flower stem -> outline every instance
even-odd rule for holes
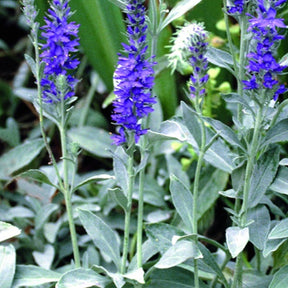
[[[131,155],[129,155],[128,167],[128,171],[129,183],[127,197],[127,207],[125,211],[125,225],[124,232],[123,249],[122,262],[121,269],[121,273],[124,274],[126,273],[126,266],[128,251],[129,245],[130,225],[131,212],[132,204],[132,198],[134,187],[135,176],[133,167],[134,159],[134,147],[132,147],[131,152],[132,150]]]
[[[251,144],[249,153],[248,158],[245,174],[243,193],[243,201],[242,206],[240,212],[240,223],[242,229],[246,226],[249,195],[251,177],[257,154],[258,142],[259,134],[262,121],[262,107],[260,106],[257,112],[255,125]],[[239,283],[241,283],[242,275],[242,252],[237,257],[236,262],[235,271],[231,288],[237,288]]]
[[[66,123],[65,122],[65,106],[64,99],[62,99],[61,102],[61,122],[58,127],[59,128],[61,143],[62,154],[63,164],[63,191],[67,213],[69,226],[72,245],[75,264],[76,269],[77,268],[81,267],[80,262],[79,250],[77,242],[77,237],[73,215],[72,205],[71,198],[71,193],[69,188],[68,169],[68,164],[69,158],[68,160],[67,145],[67,140],[65,130]]]
[[[199,188],[199,184],[201,172],[201,170],[204,160],[206,141],[206,136],[205,125],[203,119],[199,117],[201,133],[201,143],[199,151],[199,155],[197,163],[194,181],[193,192],[193,234],[195,234],[195,240],[196,246],[198,243],[198,229],[197,208],[197,204]],[[198,259],[194,259],[194,286],[195,288],[199,288],[198,262]],[[198,95],[196,96],[195,107],[196,111],[199,115],[200,116],[202,111],[200,106],[199,103],[199,97]]]

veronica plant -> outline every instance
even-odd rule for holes
[[[279,64],[276,58],[279,41],[285,37],[278,30],[286,27],[282,19],[277,18],[277,10],[287,1],[271,1],[259,0],[249,4],[244,1],[234,1],[234,5],[227,5],[227,12],[235,16],[240,22],[249,24],[241,25],[244,34],[247,30],[248,35],[241,45],[240,50],[240,60],[239,65],[236,65],[234,70],[238,80],[239,103],[244,100],[248,104],[245,109],[249,109],[248,118],[251,117],[253,124],[247,128],[244,123],[247,123],[247,112],[243,113],[243,103],[239,104],[238,119],[235,123],[241,132],[239,137],[246,142],[246,147],[239,145],[244,153],[240,153],[237,159],[245,159],[243,165],[243,161],[237,161],[238,167],[232,175],[232,180],[234,180],[234,184],[239,183],[234,188],[237,193],[234,212],[233,221],[238,227],[231,227],[227,229],[226,235],[229,248],[231,240],[237,233],[241,233],[241,246],[236,253],[234,249],[230,249],[233,257],[237,256],[235,271],[232,288],[242,287],[242,252],[249,239],[249,222],[247,218],[248,210],[258,205],[268,187],[262,187],[261,193],[255,187],[260,171],[264,171],[266,164],[268,167],[268,162],[263,163],[269,159],[276,165],[270,167],[271,171],[266,179],[270,184],[277,170],[279,158],[279,151],[276,147],[269,150],[269,143],[265,142],[262,137],[263,131],[268,130],[268,134],[272,133],[276,118],[272,119],[271,114],[278,115],[278,112],[273,111],[273,105],[280,95],[287,91],[284,85],[279,84],[278,76],[286,67]],[[238,181],[236,175],[242,168],[243,186]],[[245,10],[251,13],[244,14]],[[250,42],[250,46],[246,41]]]
[[[143,0],[131,0],[127,2],[126,10],[127,16],[127,35],[129,40],[129,44],[123,44],[125,56],[120,54],[117,68],[114,75],[114,80],[116,84],[114,92],[116,96],[114,103],[114,113],[112,116],[113,121],[120,126],[119,135],[112,135],[115,145],[126,145],[126,150],[129,156],[128,172],[129,178],[129,186],[127,194],[127,206],[125,220],[125,227],[123,249],[123,260],[121,269],[121,273],[125,273],[129,241],[130,221],[133,189],[134,189],[135,172],[133,169],[135,144],[138,144],[140,137],[148,132],[143,120],[153,111],[152,105],[157,101],[151,95],[154,78],[153,64],[150,59],[147,59],[147,51],[148,47],[146,37],[148,27],[145,20],[145,9]],[[138,242],[141,242],[142,236],[142,216],[140,216],[139,225]],[[140,206],[143,207],[143,198],[140,197]],[[141,246],[143,243],[139,243],[139,250]],[[141,250],[137,255],[141,254]],[[143,215],[143,212],[138,213]]]
[[[73,183],[69,184],[69,162],[73,163],[71,179],[74,179],[76,164],[77,149],[68,155],[68,151],[66,134],[67,116],[67,110],[74,95],[74,91],[77,81],[69,71],[75,70],[80,62],[71,54],[78,51],[79,40],[77,36],[79,25],[68,21],[72,14],[68,5],[69,0],[52,0],[51,6],[45,19],[46,25],[40,28],[42,30],[41,37],[45,42],[41,46],[38,41],[39,35],[39,25],[35,20],[37,13],[34,5],[34,1],[30,0],[23,1],[24,11],[27,21],[31,28],[31,37],[35,50],[35,62],[31,57],[26,56],[34,74],[38,90],[38,98],[34,103],[39,112],[41,132],[48,152],[58,177],[59,187],[64,196],[66,205],[75,263],[76,267],[80,267],[80,260],[76,234],[72,211],[71,196],[73,189]],[[63,164],[63,180],[44,131],[43,122],[43,115],[55,122],[60,132]],[[43,52],[40,55],[39,50]]]

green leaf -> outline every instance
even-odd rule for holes
[[[288,195],[288,168],[286,167],[280,167],[278,171],[277,175],[275,179],[269,188],[270,190],[283,194]]]
[[[246,97],[241,97],[239,94],[235,93],[228,93],[230,94],[226,94],[222,95],[223,98],[227,103],[238,104],[242,105],[244,108],[251,112],[252,115],[254,115],[254,113],[249,104],[248,103],[249,99],[244,98]]]
[[[171,225],[163,223],[158,223],[156,224],[151,224],[146,226],[145,230],[149,239],[151,240],[154,245],[158,248],[162,255],[163,254],[172,246],[172,238],[175,236],[183,236],[184,232],[181,230]]]
[[[120,9],[108,1],[90,0],[83,1],[75,0],[71,0],[70,5],[72,10],[78,12],[73,14],[73,20],[80,24],[79,33],[80,39],[80,43],[89,61],[93,67],[100,75],[109,91],[113,90],[113,76],[117,59],[117,54],[121,49],[121,43],[124,42],[125,27]]]
[[[5,241],[9,239],[17,236],[20,235],[21,231],[20,229],[15,226],[11,225],[11,224],[0,221],[0,242],[1,242]]]
[[[172,9],[164,20],[160,25],[158,29],[159,33],[162,30],[173,21],[178,18],[185,14],[187,12],[198,4],[202,0],[182,0],[176,4],[174,8],[172,8]]]
[[[273,278],[268,288],[283,288],[287,286],[288,276],[288,265],[283,267],[278,271],[277,271],[273,277]]]
[[[190,187],[190,182],[189,178],[185,172],[183,171],[182,166],[171,154],[167,154],[169,155],[166,155],[166,160],[168,168],[168,171],[169,175],[175,175],[186,187]]]
[[[197,146],[200,147],[201,145],[201,129],[199,121],[199,118],[196,116],[195,111],[190,108],[186,103],[182,102],[181,101],[181,106],[183,117],[184,123],[185,125],[188,129],[191,135],[193,135],[193,136],[197,143]]]
[[[13,283],[13,288],[17,288],[19,287],[26,286],[31,287],[41,285],[47,283],[56,282],[60,279],[61,275],[60,273],[57,273],[53,271],[41,268],[37,266],[29,265],[17,265],[16,268],[16,272]]]
[[[214,257],[210,251],[201,243],[198,243],[200,251],[203,256],[203,257],[202,261],[208,265],[209,267],[210,268],[214,270],[219,278],[225,285],[225,287],[228,287],[228,284],[226,279],[222,272],[222,271],[219,266],[216,262]]]
[[[0,139],[6,142],[11,146],[14,147],[20,144],[20,135],[19,128],[17,123],[13,118],[9,117],[6,121],[6,128],[0,128]]]
[[[263,250],[270,228],[270,215],[268,210],[264,205],[258,206],[252,209],[248,210],[247,220],[253,220],[254,222],[248,226],[249,230],[249,239],[253,244],[256,247],[260,250]]]
[[[288,140],[288,128],[287,130],[288,124],[288,119],[283,119],[270,128],[267,133],[261,145],[263,147],[273,143],[284,142],[284,141],[287,142]]]
[[[185,270],[178,267],[174,267],[166,270],[154,270],[151,276],[151,283],[148,284],[143,287],[148,288],[189,288],[194,287],[193,274],[188,272]]]
[[[80,147],[98,157],[110,158],[113,156],[109,150],[113,150],[112,141],[110,136],[108,132],[102,129],[98,128],[85,126],[86,127],[73,128],[68,131],[68,135],[72,140],[73,142],[78,143]]]
[[[44,224],[53,212],[55,212],[59,208],[57,204],[51,203],[49,203],[44,206],[43,206],[41,210],[37,211],[37,214],[35,218],[35,226],[36,230],[37,230],[43,227]]]
[[[47,175],[43,172],[41,170],[35,169],[29,169],[29,170],[19,174],[14,177],[18,177],[30,179],[38,182],[47,184],[56,188],[59,189],[59,187],[51,182]]]
[[[206,54],[206,56],[209,62],[215,65],[220,67],[225,68],[233,74],[234,74],[234,72],[232,68],[234,64],[233,61],[232,55],[231,54],[227,52],[210,46],[209,48],[208,46],[208,51]]]
[[[268,236],[269,239],[280,239],[288,237],[288,218],[281,220],[271,231]]]
[[[223,190],[226,187],[229,176],[228,173],[218,169],[216,169],[210,166],[208,169],[204,170],[200,178],[199,188],[200,188],[199,194],[197,202],[197,219],[200,219],[215,203],[219,196],[219,191]]]
[[[73,191],[75,191],[79,189],[79,188],[92,182],[102,181],[112,179],[116,178],[115,177],[111,175],[107,174],[101,174],[93,176],[92,176],[82,181],[76,185],[73,189]]]
[[[170,177],[170,189],[173,203],[177,211],[188,230],[192,233],[193,231],[193,217],[192,219],[193,211],[193,197],[191,192],[188,187],[185,186],[176,176],[172,174]]]
[[[240,141],[235,133],[231,128],[220,121],[216,120],[211,118],[205,117],[205,121],[209,123],[222,138],[229,144],[233,146],[235,146],[239,148],[243,151],[245,151],[245,148]]]
[[[89,211],[79,209],[79,217],[81,222],[88,234],[91,238],[96,246],[108,256],[110,257],[118,269],[120,269],[121,263],[119,244],[118,238],[115,232],[100,218]]]
[[[226,229],[226,240],[229,251],[231,254],[232,258],[234,258],[241,253],[244,249],[249,240],[249,230],[247,227],[243,228],[237,227],[230,227]]]
[[[250,188],[249,193],[249,199],[248,204],[250,208],[255,207],[260,201],[269,187],[273,180],[276,174],[278,166],[280,153],[280,148],[276,147],[267,151],[260,157],[255,166],[252,175]]]
[[[53,246],[49,244],[47,244],[46,246],[45,244],[44,250],[40,252],[41,251],[33,251],[32,254],[36,263],[41,267],[45,269],[50,269],[51,266],[53,262],[55,254],[55,251]]]
[[[104,288],[111,282],[105,277],[100,275],[91,269],[78,268],[67,272],[62,276],[56,285],[56,288],[81,288],[94,287],[96,286],[100,288]]]
[[[109,189],[109,194],[116,203],[121,206],[124,211],[127,211],[127,205],[128,201],[126,196],[124,194],[122,190],[118,188],[113,188],[115,189]]]
[[[178,265],[182,263],[191,258],[196,259],[202,258],[203,256],[198,247],[195,243],[194,241],[189,241],[183,240],[177,242],[166,251],[159,260],[154,267],[158,268],[159,269],[165,269],[173,267]]]
[[[242,287],[245,288],[268,288],[269,285],[272,279],[272,275],[263,275],[263,273],[259,273],[252,270],[253,271],[249,271],[249,269],[246,273],[246,270],[243,274],[243,278]]]
[[[93,265],[92,269],[98,273],[103,275],[104,274],[108,276],[114,283],[117,288],[122,288],[125,284],[125,282],[123,278],[122,274],[118,273],[113,273],[108,271],[108,270],[101,266],[95,265]]]
[[[0,281],[0,287],[3,288],[11,288],[11,286],[14,276],[15,272],[16,258],[16,254],[14,246],[10,244],[11,245],[5,246],[0,246],[0,276],[1,274]]]
[[[25,59],[29,66],[35,78],[37,78],[38,74],[37,76],[36,65],[35,60],[29,55],[28,54],[24,54]]]
[[[42,139],[38,139],[36,140],[26,141],[26,142],[14,148],[3,155],[1,156],[0,161],[0,179],[6,179],[14,172],[22,168],[30,163],[40,152],[44,147],[44,143]]]

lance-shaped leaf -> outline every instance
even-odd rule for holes
[[[13,245],[9,245],[7,246],[0,246],[0,287],[3,288],[10,288],[12,283],[15,272],[16,258],[16,254],[15,249]]]
[[[21,230],[15,226],[11,225],[11,224],[0,221],[0,242],[4,241],[19,235],[21,232]]]
[[[176,176],[172,174],[170,177],[170,189],[173,203],[177,211],[188,230],[192,233],[193,231],[193,217],[192,219],[193,211],[193,197],[191,192],[188,187],[185,186]]]
[[[119,244],[118,238],[115,232],[100,218],[89,211],[85,210],[79,209],[79,217],[81,222],[88,234],[91,238],[96,246],[108,256],[110,257],[118,269],[120,269],[121,263]]]

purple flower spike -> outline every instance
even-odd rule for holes
[[[56,84],[60,75],[64,75],[66,79],[66,84],[67,86],[64,93],[64,99],[71,98],[74,94],[74,90],[78,80],[67,73],[71,70],[75,70],[79,64],[79,60],[70,55],[78,51],[77,46],[79,46],[78,30],[79,26],[73,22],[68,22],[72,14],[68,5],[70,0],[52,0],[51,7],[48,11],[48,15],[45,19],[46,26],[40,27],[43,31],[41,36],[44,38],[45,42],[42,47],[42,52],[40,56],[42,61],[45,62],[44,77],[41,82],[41,85],[43,89],[43,100],[47,103],[53,103],[61,101],[61,95],[63,93]]]
[[[207,38],[207,32],[202,24],[198,23],[193,23],[186,27],[191,27],[191,31],[193,31],[189,37],[189,48],[191,55],[190,59],[190,63],[193,68],[193,72],[190,78],[191,82],[190,89],[192,99],[197,95],[203,97],[206,92],[205,88],[206,81],[207,83],[209,77],[207,73],[208,67],[208,61],[205,55],[207,52],[207,45],[208,47]]]
[[[271,91],[269,95],[276,101],[280,93],[287,92],[283,84],[279,88],[279,83],[276,76],[283,71],[287,66],[281,66],[273,56],[279,45],[279,41],[285,37],[277,32],[279,28],[287,28],[283,19],[276,18],[277,14],[277,9],[287,0],[273,0],[269,2],[269,5],[265,4],[263,0],[258,0],[257,16],[250,19],[250,25],[247,32],[252,32],[252,43],[254,43],[252,50],[246,55],[249,60],[249,64],[247,68],[251,78],[247,81],[243,81],[244,89],[249,90],[254,90],[259,88],[266,89],[266,91]]]
[[[231,5],[227,5],[227,12],[232,15],[238,14],[242,14],[242,13],[244,10],[245,0],[233,0]]]
[[[129,131],[133,134],[136,144],[139,140],[141,135],[147,133],[147,129],[142,129],[141,124],[141,119],[148,116],[153,110],[152,105],[157,101],[151,96],[151,92],[154,82],[154,78],[153,63],[146,58],[147,45],[146,38],[147,25],[145,22],[145,13],[144,0],[129,0],[126,7],[127,11],[127,33],[129,40],[129,44],[122,43],[125,55],[119,54],[118,64],[114,76],[115,87],[114,91],[116,98],[113,103],[114,109],[114,113],[111,117],[115,124],[121,126],[119,130],[120,135],[113,135],[114,144],[120,145],[126,142]]]

